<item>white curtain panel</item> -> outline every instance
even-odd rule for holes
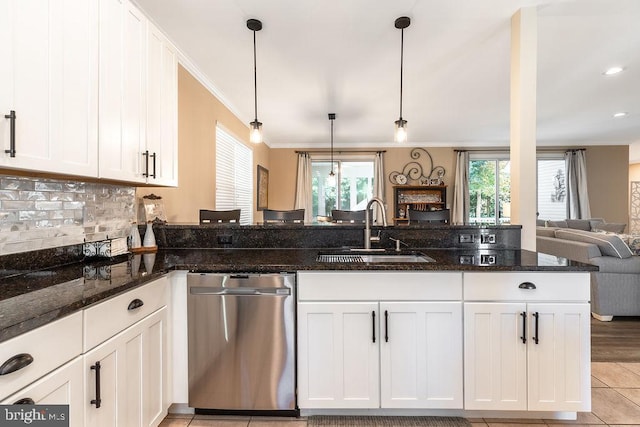
[[[463,225],[467,222],[469,210],[469,175],[468,171],[469,155],[468,151],[458,151],[456,157],[455,183],[452,210],[452,217],[451,222],[455,225]]]
[[[375,156],[374,163],[374,171],[373,196],[379,198],[384,201],[386,206],[385,195],[385,185],[384,162],[384,152],[377,152]],[[378,222],[378,218],[382,219],[382,211],[379,205],[375,204],[375,208],[373,212],[373,218],[375,222]]]
[[[567,191],[568,195],[567,214],[567,219],[588,219],[591,217],[589,200],[588,195],[587,182],[586,159],[585,150],[571,150],[564,153],[567,173]]]
[[[298,154],[297,174],[296,187],[295,202],[294,209],[305,209],[304,223],[312,223],[312,200],[311,187],[312,173],[311,158],[309,154],[310,153],[302,152]]]

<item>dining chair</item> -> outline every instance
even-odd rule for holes
[[[263,209],[263,220],[266,224],[267,222],[274,223],[303,223],[304,221],[305,209],[285,210],[281,210]]]
[[[349,211],[351,210],[332,210],[331,214],[333,222],[342,223],[365,223],[365,210]]]
[[[240,219],[241,209],[219,211],[215,210],[207,210],[201,209],[199,212],[199,220],[200,224],[221,223],[238,223]]]
[[[450,209],[441,209],[443,210],[425,211],[407,210],[407,217],[410,223],[414,222],[419,223],[425,223],[429,222],[436,223],[443,223],[448,224],[450,220]]]

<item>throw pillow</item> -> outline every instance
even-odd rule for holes
[[[626,224],[624,223],[600,223],[595,226],[593,231],[603,231],[615,233],[619,234],[623,233],[625,228],[626,228]]]
[[[625,259],[631,257],[633,254],[627,245],[618,235],[612,234],[603,234],[586,231],[570,229],[560,229],[555,232],[556,238],[560,238],[573,241],[577,241],[587,243],[591,243],[597,245],[603,255]]]
[[[603,218],[593,218],[589,219],[591,230],[593,230],[598,224],[603,223],[605,222]]]
[[[628,245],[631,251],[636,255],[640,255],[640,236],[629,236],[628,243]]]

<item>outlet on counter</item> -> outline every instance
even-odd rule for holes
[[[494,234],[481,234],[480,237],[480,241],[481,243],[490,244],[495,244],[496,242],[496,235]]]
[[[232,244],[233,242],[233,236],[231,235],[218,235],[217,238],[217,243],[220,244]]]
[[[459,243],[473,243],[475,240],[475,236],[472,234],[460,234],[459,237]]]

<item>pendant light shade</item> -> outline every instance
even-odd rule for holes
[[[409,17],[400,17],[395,20],[395,28],[400,29],[401,31],[401,53],[400,76],[400,110],[399,119],[395,121],[395,141],[399,143],[406,142],[407,138],[407,121],[402,118],[403,97],[402,99],[403,91],[403,49],[404,29],[408,27],[411,21]]]
[[[257,114],[257,78],[256,55],[256,31],[260,31],[262,28],[262,21],[255,19],[249,19],[247,22],[247,26],[253,33],[253,46],[254,68],[254,109],[255,115],[254,121],[250,122],[250,142],[258,144],[262,142],[262,123],[258,121]]]
[[[333,158],[333,126],[336,115],[335,113],[329,113],[328,115],[331,125],[330,138],[330,142],[331,168],[328,179],[328,184],[332,186],[335,185],[336,181],[336,176],[333,169],[334,165]]]

